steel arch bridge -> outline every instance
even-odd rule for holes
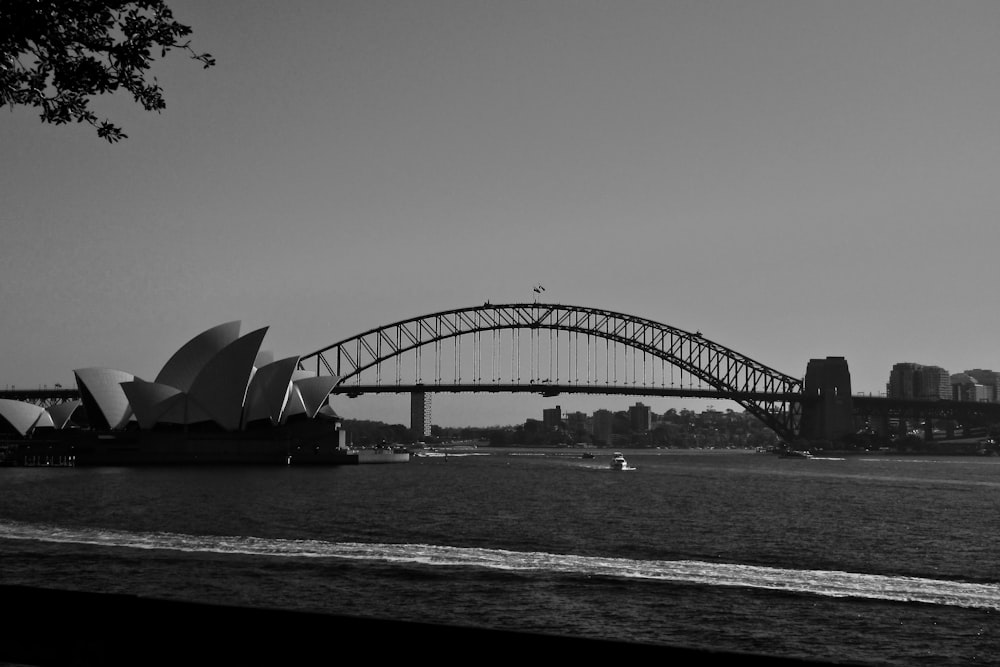
[[[529,391],[550,395],[562,392],[715,397],[734,400],[784,438],[795,438],[801,414],[803,382],[702,336],[647,319],[602,309],[558,304],[529,303],[487,304],[433,313],[377,327],[301,357],[298,368],[339,377],[334,393],[354,395],[373,392],[440,391],[464,392]]]

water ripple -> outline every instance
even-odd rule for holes
[[[162,532],[140,532],[51,526],[14,522],[0,522],[0,538],[133,549],[168,550],[195,553],[246,555],[277,558],[332,558],[418,564],[445,567],[474,567],[511,571],[528,571],[723,586],[761,588],[795,593],[1000,610],[1000,584],[967,582],[822,570],[803,570],[687,560],[643,560],[423,544],[336,542],[316,540],[270,539],[247,536],[194,535]]]

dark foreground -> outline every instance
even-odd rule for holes
[[[763,656],[697,650],[546,635],[319,614],[159,600],[136,596],[77,592],[16,586],[0,586],[4,617],[0,661],[20,665],[332,664],[352,655],[380,661],[425,659],[440,664],[466,664],[480,656],[492,658],[491,662],[521,660],[545,656],[564,658],[580,655],[594,661],[656,659],[672,664],[755,665]],[[767,665],[813,665],[825,663],[766,657]]]

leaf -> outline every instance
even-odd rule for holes
[[[191,28],[174,20],[165,0],[75,0],[71,2],[34,0],[0,0],[0,104],[40,107],[42,122],[57,124],[83,122],[94,126],[99,137],[113,143],[128,137],[121,129],[107,121],[100,122],[88,108],[89,99],[124,88],[145,110],[160,111],[166,105],[155,75],[147,84],[145,76],[151,65],[153,49],[158,47],[162,59],[173,49],[180,48],[187,51],[207,69],[216,63],[208,54],[196,55],[188,42],[179,45],[177,39],[191,34]]]

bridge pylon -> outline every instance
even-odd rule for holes
[[[802,411],[799,435],[808,440],[823,440],[834,441],[845,437],[854,433],[853,401],[849,368],[845,357],[827,357],[823,359],[813,359],[808,362],[804,385]]]

